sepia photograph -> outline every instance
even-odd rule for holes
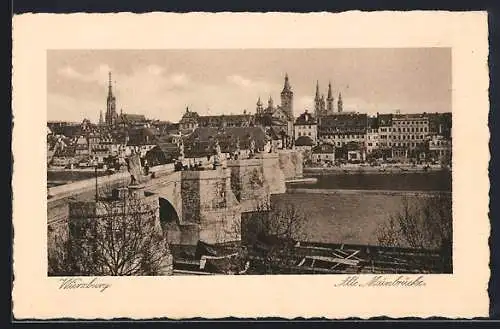
[[[450,47],[425,47],[417,48],[235,49],[117,50],[47,50],[47,224],[48,276],[129,276],[325,274],[453,274],[452,166],[452,52]],[[410,277],[399,276],[401,286]]]
[[[149,319],[320,319],[421,318],[436,317],[469,318],[488,315],[489,247],[489,182],[488,21],[486,12],[348,12],[338,13],[201,13],[25,14],[14,17],[12,66],[13,154],[13,313],[16,319],[144,320]]]

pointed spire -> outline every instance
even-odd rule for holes
[[[333,99],[332,93],[331,82],[329,82],[328,87],[328,99]]]
[[[112,95],[112,79],[111,70],[108,74],[109,78],[108,85],[108,94],[111,95]]]
[[[259,95],[258,100],[256,105],[258,106],[262,106],[262,102],[260,97]]]
[[[338,112],[342,112],[343,110],[343,103],[341,94],[339,91],[338,102]]]
[[[274,104],[272,96],[270,96],[268,102],[268,106],[269,108],[273,108],[274,106]]]
[[[319,99],[320,97],[319,86],[319,82],[317,79],[316,90],[315,99]]]
[[[283,92],[287,92],[291,91],[291,86],[290,86],[288,74],[286,72],[285,76],[285,80],[284,85]]]

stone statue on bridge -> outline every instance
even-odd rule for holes
[[[236,142],[236,148],[234,153],[236,160],[239,157],[240,153],[240,142],[239,137],[237,137]]]
[[[272,147],[271,140],[267,140],[267,141],[264,147],[264,152],[267,153],[271,153],[272,151]]]
[[[222,159],[222,153],[220,145],[217,139],[215,142],[214,150],[215,148],[214,165],[216,166],[221,165]]]
[[[250,157],[253,157],[254,156],[256,152],[254,151],[256,151],[255,140],[252,138],[250,138],[250,144],[249,149],[250,153]]]
[[[179,147],[179,160],[183,160],[185,156],[184,145],[183,141],[181,140]]]

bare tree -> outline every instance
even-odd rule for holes
[[[69,234],[66,240],[59,239],[56,243],[56,250],[49,258],[49,275],[95,275],[104,276],[159,275],[164,273],[164,267],[171,260],[170,252],[158,221],[158,209],[156,205],[146,202],[139,197],[132,194],[123,197],[112,199],[102,199],[97,202],[81,202],[72,204],[70,220],[68,224]]]
[[[305,215],[293,204],[285,204],[279,205],[267,203],[259,206],[257,211],[250,213],[244,222],[242,222],[242,238],[244,242],[252,252],[256,254],[263,266],[266,274],[272,274],[276,268],[283,268],[292,265],[294,249],[297,242],[306,238],[304,231]]]
[[[378,229],[377,234],[378,241],[381,246],[414,248],[432,251],[437,251],[441,254],[443,268],[447,271],[451,271],[452,265],[452,259],[451,255],[452,245],[452,204],[451,195],[441,193],[434,195],[424,196],[422,200],[412,203],[405,197],[402,202],[401,210],[389,218],[387,222]]]

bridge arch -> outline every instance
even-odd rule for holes
[[[164,232],[168,230],[169,226],[178,224],[180,222],[180,218],[178,213],[173,204],[167,199],[163,197],[159,197],[159,217],[161,226]]]

